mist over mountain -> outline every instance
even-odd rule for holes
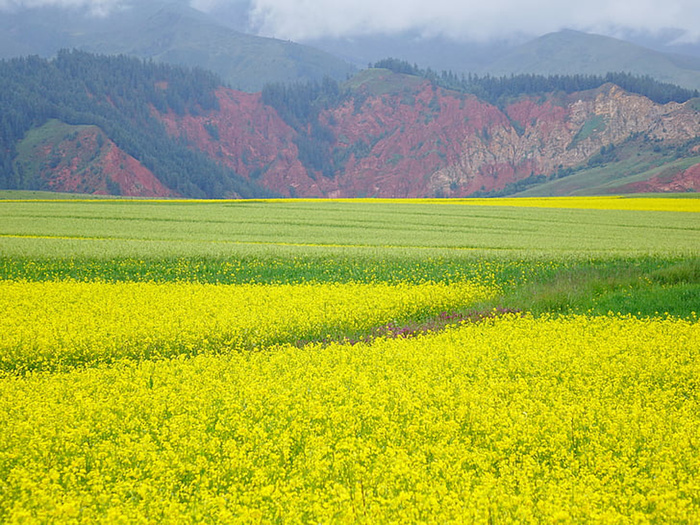
[[[482,73],[604,74],[610,71],[625,71],[692,88],[700,87],[700,44],[695,43],[695,30],[690,25],[698,10],[678,0],[666,2],[662,11],[685,9],[684,17],[651,16],[644,7],[635,7],[624,25],[614,7],[621,9],[625,4],[620,0],[594,14],[594,10],[529,9],[513,4],[499,16],[485,7],[483,12],[475,12],[473,6],[458,6],[436,2],[428,15],[413,2],[405,2],[390,13],[386,3],[326,3],[309,0],[303,3],[279,0],[50,0],[0,0],[0,59],[33,54],[51,58],[59,49],[72,48],[107,54],[124,54],[173,64],[202,67],[218,73],[230,86],[254,93],[270,82],[320,81],[325,75],[340,81],[369,64],[390,56],[439,71],[448,69],[456,73]],[[595,27],[612,37],[589,33]],[[675,24],[670,30],[662,24]]]
[[[245,34],[219,22],[216,17],[190,7],[187,1],[158,1],[154,0],[113,9],[103,16],[97,16],[90,10],[55,6],[13,9],[0,12],[0,59],[35,54],[44,57],[54,56],[60,49],[73,48],[103,54],[123,54],[172,64],[204,68],[215,72],[233,87],[248,91],[259,91],[266,83],[320,80],[327,76],[340,80],[355,72],[356,68],[342,59],[317,49],[288,41]]]
[[[429,67],[437,71],[450,70],[457,72],[481,72],[486,70],[491,63],[507,54],[525,40],[497,40],[486,42],[469,42],[459,41],[440,36],[426,37],[416,32],[410,31],[392,35],[369,35],[358,37],[321,38],[302,41],[307,45],[318,48],[333,54],[361,68],[384,58],[391,57],[411,62],[424,67]]]
[[[483,42],[524,37],[534,37],[568,28],[627,39],[625,35],[662,39],[673,36],[668,42],[673,44],[696,43],[700,36],[700,5],[694,0],[648,0],[641,2],[630,0],[592,0],[581,2],[554,0],[523,1],[517,0],[500,0],[493,2],[455,2],[451,0],[435,0],[428,5],[419,0],[386,1],[364,0],[234,0],[172,0],[212,15],[222,24],[246,33],[297,41],[327,38],[353,38],[375,35],[391,36],[410,33],[418,34],[425,38],[441,37],[461,42],[474,41]],[[17,13],[24,10],[52,7],[83,13],[94,19],[107,18],[116,13],[140,9],[163,0],[0,0],[0,11]]]

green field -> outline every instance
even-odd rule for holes
[[[8,200],[0,201],[0,277],[38,280],[61,278],[123,280],[180,280],[221,283],[459,281],[475,278],[499,284],[505,293],[493,305],[539,311],[614,311],[650,314],[662,311],[684,316],[698,311],[700,278],[700,214],[684,212],[462,205],[446,201],[259,201]]]
[[[568,255],[684,255],[697,253],[700,242],[699,222],[695,214],[620,210],[560,209],[430,204],[411,202],[283,201],[187,201],[106,201],[0,202],[0,215],[3,250],[7,255],[32,255],[106,257],[126,254],[136,256],[233,256],[249,251],[253,247],[302,247],[304,252],[362,249],[389,254],[399,251],[464,252],[468,251],[551,256]]]

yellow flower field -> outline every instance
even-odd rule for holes
[[[700,514],[700,224],[700,199],[599,197],[566,199],[235,201],[0,201],[0,523],[696,523]]]
[[[700,199],[691,197],[686,198],[657,196],[621,195],[602,196],[531,197],[471,198],[432,199],[428,198],[358,198],[310,199],[306,198],[290,199],[236,199],[227,202],[239,204],[253,202],[276,203],[335,203],[410,204],[432,204],[486,206],[506,206],[534,208],[559,208],[605,210],[666,211],[681,212],[700,212]],[[228,201],[218,199],[214,200],[194,199],[149,199],[129,201],[136,204],[140,202],[147,204],[159,203],[172,204],[181,204],[224,203]],[[123,199],[102,198],[97,200],[73,198],[71,202],[82,202],[87,204],[114,203],[128,202]],[[35,202],[56,203],[56,199],[2,199],[3,202],[12,203]]]
[[[257,348],[277,343],[337,338],[366,332],[372,328],[389,322],[461,308],[492,295],[494,290],[476,283],[399,285],[378,284],[214,285],[191,283],[20,282],[0,281],[0,370],[52,369],[79,364],[112,361],[121,357],[154,358]]]
[[[421,199],[378,199],[382,202],[399,202],[421,204],[429,203],[436,204],[476,206],[503,206],[533,208],[556,208],[604,210],[659,211],[682,212],[700,212],[700,198],[641,197],[635,196],[628,197],[616,195],[611,196],[561,197],[528,197],[496,198]],[[359,202],[355,198],[353,202]]]
[[[543,318],[508,316],[409,339],[380,339],[368,344],[297,347],[283,345],[260,351],[139,362],[131,360],[61,373],[35,372],[0,379],[0,522],[200,523],[213,522],[274,523],[307,522],[498,522],[684,523],[700,515],[700,407],[698,401],[700,326],[696,321],[615,316]]]

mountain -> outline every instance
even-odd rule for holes
[[[216,114],[168,118],[166,126],[172,135],[185,137],[210,155],[219,159],[260,184],[287,196],[344,197],[456,197],[513,193],[528,186],[568,176],[593,166],[611,168],[626,159],[628,149],[644,152],[646,165],[665,165],[681,159],[700,164],[696,133],[700,120],[695,102],[659,104],[642,95],[629,93],[610,83],[582,92],[523,95],[496,106],[469,94],[446,90],[422,78],[379,69],[369,69],[350,80],[345,93],[329,91],[309,94],[321,103],[314,109],[298,111],[307,94],[288,90],[242,100],[236,92],[219,91],[221,111]],[[681,168],[671,174],[677,190],[698,190],[697,180],[686,180]],[[277,117],[270,115],[266,100],[277,108]],[[619,173],[619,186],[627,184],[624,173]],[[603,192],[615,193],[614,183]],[[218,129],[214,137],[206,127]],[[244,122],[253,124],[246,132]]]
[[[569,30],[564,30],[532,39],[522,38],[484,42],[457,41],[439,37],[426,37],[409,32],[392,35],[370,35],[360,38],[325,38],[305,41],[305,43],[337,55],[359,66],[390,56],[436,70],[450,70],[456,73],[490,74],[494,75],[529,74],[557,75],[592,74],[603,75],[609,72],[627,72],[639,75],[648,75],[662,82],[668,82],[694,89],[700,88],[700,46],[675,42],[673,33],[655,39],[648,35],[626,35],[627,40]]]
[[[342,80],[356,71],[353,66],[325,52],[288,41],[259,37],[235,31],[217,23],[205,14],[183,5],[168,4],[140,23],[128,28],[101,34],[99,38],[84,42],[81,49],[106,54],[125,54],[172,64],[201,67],[216,73],[232,86],[244,91],[259,91],[266,83],[320,80],[326,76]]]
[[[357,70],[354,66],[330,54],[311,47],[286,41],[249,35],[232,29],[207,14],[189,7],[186,2],[154,2],[139,3],[103,18],[91,16],[82,11],[52,7],[25,9],[12,13],[0,11],[0,59],[33,54],[45,57],[54,56],[59,49],[75,48],[96,53],[115,55],[124,54],[171,64],[201,67],[214,72],[235,88],[248,91],[259,91],[266,83],[320,80],[326,76],[342,81]]]
[[[638,75],[648,75],[662,82],[667,82],[694,89],[700,88],[700,57],[686,55],[663,53],[628,42],[609,37],[568,30],[548,34],[516,47],[485,67],[483,71],[496,75],[522,74],[527,73],[548,75],[587,74],[604,74],[608,72],[626,72]]]
[[[251,197],[273,194],[167,133],[163,123],[162,114],[201,114],[219,109],[215,91],[222,83],[214,75],[201,70],[191,71],[162,64],[148,64],[126,56],[106,57],[75,51],[61,51],[53,61],[30,57],[0,62],[0,185],[5,188],[118,193],[133,195],[178,195],[194,197]],[[132,175],[136,180],[125,180]]]
[[[260,197],[274,195],[305,197],[453,197],[509,194],[540,189],[554,194],[700,190],[700,100],[687,90],[627,75],[599,77],[538,77],[530,75],[510,78],[474,77],[460,83],[456,77],[418,70],[403,61],[383,61],[388,68],[368,68],[342,84],[327,78],[322,83],[268,85],[261,93],[247,93],[227,88],[211,74],[122,57],[98,56],[82,52],[62,52],[52,61],[30,58],[0,62],[0,187],[9,188],[151,196],[221,197]]]
[[[82,9],[55,6],[0,8],[0,59],[35,54],[44,57],[54,56],[59,49],[74,48],[104,54],[124,54],[171,64],[202,67],[216,73],[234,88],[251,92],[259,91],[266,83],[322,80],[326,75],[341,82],[369,63],[390,56],[437,70],[450,70],[458,74],[466,73],[505,75],[526,73],[541,74],[604,74],[608,72],[628,72],[695,89],[700,87],[700,49],[697,45],[677,43],[678,34],[668,30],[656,36],[625,34],[625,40],[568,30],[560,31],[529,40],[522,35],[482,43],[425,35],[417,31],[406,31],[396,34],[371,34],[360,37],[324,37],[297,43],[247,34],[250,24],[247,2],[213,2],[208,13],[190,7],[190,0],[146,0],[131,3],[104,16],[96,16]]]

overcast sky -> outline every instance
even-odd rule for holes
[[[190,0],[192,6],[202,10],[210,10],[231,3],[249,3],[250,28],[261,35],[297,40],[328,36],[358,36],[375,33],[389,34],[409,30],[417,31],[428,36],[441,35],[470,40],[502,39],[514,34],[537,35],[568,28],[614,35],[620,30],[657,31],[672,28],[686,30],[686,40],[697,41],[700,36],[700,0],[433,0]],[[0,0],[0,8],[34,7],[41,5],[62,5],[84,8],[96,14],[105,14],[111,10],[138,0]]]

